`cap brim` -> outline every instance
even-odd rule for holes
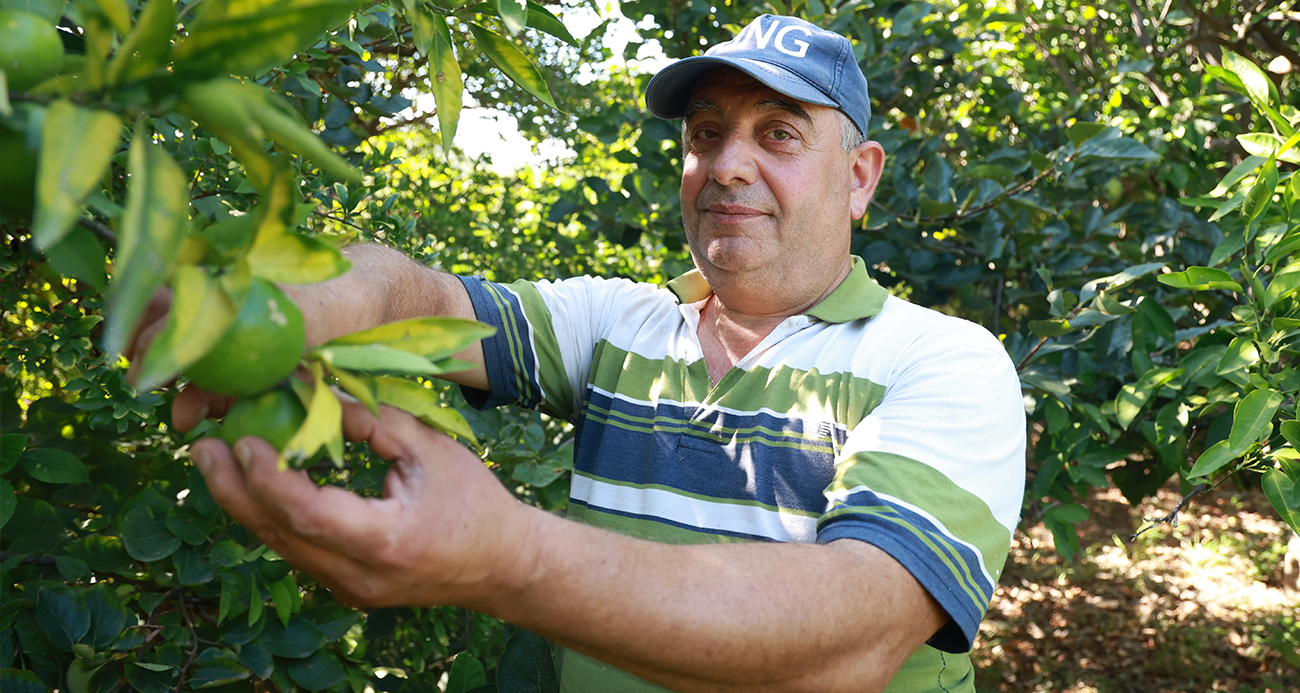
[[[645,102],[650,113],[660,118],[671,119],[684,117],[696,81],[705,73],[718,67],[732,67],[750,76],[781,94],[808,103],[838,108],[838,104],[798,75],[779,66],[754,59],[709,56],[705,55],[683,59],[663,69],[652,78],[646,89]]]

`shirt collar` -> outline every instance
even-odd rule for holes
[[[871,279],[866,270],[864,261],[856,256],[852,256],[853,265],[848,275],[829,295],[806,312],[808,316],[830,323],[840,323],[873,317],[880,312],[888,296],[888,291]],[[694,303],[704,299],[711,293],[711,288],[697,268],[669,281],[666,287],[677,296],[679,303]]]

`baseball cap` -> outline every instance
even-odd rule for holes
[[[850,41],[846,37],[820,28],[802,19],[765,14],[744,27],[732,40],[712,46],[704,55],[682,59],[661,70],[649,82],[645,95],[646,106],[653,115],[664,119],[683,118],[695,81],[711,69],[722,66],[738,69],[780,93],[804,102],[836,108],[846,114],[865,137],[871,112],[866,79],[855,59]]]

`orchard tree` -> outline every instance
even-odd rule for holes
[[[649,76],[609,64],[601,27],[578,42],[559,18],[576,8],[523,2],[276,0],[76,0],[0,0],[0,213],[3,223],[0,413],[0,683],[11,690],[418,690],[549,690],[547,644],[486,617],[456,608],[349,610],[217,509],[187,457],[196,436],[261,433],[322,482],[378,494],[388,463],[341,440],[334,386],[368,403],[400,406],[460,438],[525,502],[564,511],[573,433],[535,412],[474,410],[431,377],[457,366],[448,356],[486,332],[474,323],[430,319],[304,349],[295,312],[279,286],[324,280],[348,268],[339,247],[358,240],[389,244],[444,270],[501,279],[606,274],[660,282],[689,268],[676,202],[681,146],[677,125],[648,117],[639,96]],[[761,11],[792,13],[851,36],[876,106],[868,135],[885,145],[889,170],[853,241],[878,281],[909,300],[980,322],[1002,338],[1020,371],[1031,425],[1025,522],[1046,522],[1067,559],[1081,550],[1074,531],[1091,489],[1116,486],[1134,503],[1175,478],[1189,495],[1226,481],[1261,486],[1283,520],[1300,528],[1296,355],[1300,328],[1300,194],[1294,3],[1001,2],[686,3],[645,0],[621,4],[642,39],[676,59],[726,39]],[[555,167],[501,177],[454,147],[463,108],[492,107],[516,117],[525,137],[562,143],[573,155]],[[182,436],[168,420],[176,378],[240,396],[240,410]],[[128,384],[122,350],[153,295],[171,291],[170,323],[135,364],[138,388]]]

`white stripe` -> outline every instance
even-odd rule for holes
[[[590,390],[608,397],[657,410],[658,405],[664,404],[686,408],[702,409],[701,413],[690,418],[697,421],[704,413],[718,412],[740,416],[752,416],[758,414],[766,414],[779,419],[803,422],[805,431],[817,431],[822,424],[828,425],[838,432],[847,433],[847,428],[844,424],[834,421],[832,412],[824,413],[828,418],[818,418],[814,416],[798,416],[764,407],[754,410],[742,410],[711,404],[706,405],[698,402],[681,402],[665,398],[655,402],[641,400],[619,393],[609,391],[594,385],[588,384]]]
[[[978,557],[980,571],[988,581],[991,590],[998,583],[990,574],[985,565],[985,558],[977,547],[953,535],[942,522],[924,510],[898,498],[878,492],[864,485],[860,485],[846,490],[836,491],[827,493],[828,500],[832,503],[839,502],[849,506],[848,497],[856,492],[868,492],[883,500],[911,511],[925,518],[945,536],[954,542],[969,548]]]
[[[784,513],[757,506],[715,502],[686,497],[663,489],[629,487],[602,482],[580,474],[572,476],[571,498],[587,504],[598,510],[606,510],[660,518],[710,533],[721,531],[762,537],[778,541],[811,543],[815,540],[817,518]]]

